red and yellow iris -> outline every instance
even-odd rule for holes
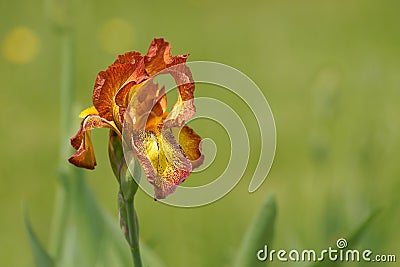
[[[122,138],[123,127],[127,127],[124,132],[129,131],[130,144],[147,177],[148,181],[154,185],[156,199],[164,198],[174,191],[176,187],[188,177],[194,167],[199,166],[203,160],[200,147],[201,137],[184,123],[195,114],[194,97],[194,84],[190,70],[185,63],[188,55],[170,56],[170,44],[163,39],[154,39],[149,48],[148,52],[144,56],[137,52],[129,52],[119,56],[106,70],[99,73],[96,80],[93,93],[93,106],[83,111],[80,115],[82,119],[81,126],[77,134],[71,138],[71,144],[76,150],[75,154],[68,160],[74,165],[89,169],[94,169],[96,161],[90,135],[90,131],[95,128],[109,128]],[[170,74],[174,79],[178,88],[178,99],[168,114],[167,110],[167,100],[164,89],[155,84],[152,79],[158,74],[164,72]],[[180,129],[178,139],[173,136],[171,129],[176,127]],[[125,115],[129,115],[136,124],[128,123],[124,125]]]

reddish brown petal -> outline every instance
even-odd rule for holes
[[[172,58],[172,62],[168,66],[168,71],[175,80],[176,84],[178,85],[178,89],[180,97],[181,97],[182,101],[186,101],[192,99],[193,99],[195,86],[193,80],[192,74],[189,67],[185,64],[187,59],[188,55],[183,55],[181,56],[176,56]]]
[[[119,108],[119,121],[122,122],[124,121],[124,116],[127,108],[132,98],[136,92],[136,90],[141,86],[133,82],[131,82],[126,84],[123,88],[118,91],[115,97],[115,102],[116,104]]]
[[[155,75],[166,68],[168,64],[172,63],[172,58],[170,53],[171,45],[162,38],[154,39],[151,44],[149,48],[147,53],[144,58],[146,72],[151,76]]]
[[[171,113],[165,121],[165,128],[176,127],[180,127],[184,125],[185,121],[193,116],[195,112],[195,108],[192,100],[194,92],[194,84],[191,72],[189,68],[185,64],[188,55],[171,56],[170,52],[171,48],[170,44],[161,38],[159,39],[154,39],[151,44],[147,53],[144,58],[145,64],[145,69],[149,76],[153,77],[158,74],[169,73],[174,78],[177,85],[179,94],[177,102],[173,107]]]
[[[204,155],[202,155],[201,150],[201,138],[194,130],[189,127],[185,125],[180,131],[179,134],[179,143],[187,158],[191,161],[193,169],[198,167],[203,163],[204,159]]]
[[[168,72],[173,76],[176,82],[179,86],[179,93],[183,101],[193,98],[194,85],[192,75],[189,68],[185,64],[186,61],[189,55],[188,54],[184,55],[172,56],[170,52],[171,48],[170,44],[162,38],[154,39],[151,44],[147,53],[144,58],[145,64],[145,69],[149,76],[153,76],[162,71],[168,68]]]
[[[180,127],[184,125],[185,121],[192,117],[196,111],[195,109],[193,97],[194,97],[194,88],[195,88],[191,72],[184,62],[186,60],[179,59],[180,64],[172,66],[168,68],[168,72],[172,75],[175,81],[178,86],[178,92],[179,96],[177,101],[172,108],[171,112],[164,122],[166,128],[175,127]]]
[[[141,53],[135,51],[131,51],[121,55],[118,55],[117,59],[115,60],[113,64],[123,64],[130,63],[134,64],[138,61],[140,61],[143,56],[142,57]]]
[[[82,120],[81,126],[78,132],[75,136],[71,138],[71,144],[77,151],[73,156],[69,158],[69,162],[79,167],[90,169],[94,169],[96,165],[96,161],[90,135],[90,130],[97,128],[102,128],[106,127],[118,131],[114,124],[104,119],[97,115],[89,115]]]
[[[115,106],[114,98],[119,90],[125,85],[131,82],[139,83],[147,77],[144,68],[144,60],[142,54],[135,52],[129,52],[125,54],[118,56],[117,60],[105,71],[102,71],[98,74],[94,88],[92,100],[95,107],[98,111],[100,116],[110,121],[113,120],[113,111],[116,105]]]

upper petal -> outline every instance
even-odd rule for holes
[[[167,115],[166,111],[167,105],[167,100],[164,87],[160,87],[158,84],[153,82],[153,79],[150,79],[143,82],[135,87],[135,92],[129,101],[128,113],[127,115],[132,123],[132,128],[135,130],[139,130],[157,128],[159,123],[161,123],[163,118]]]
[[[175,127],[180,127],[184,125],[186,121],[192,117],[195,113],[196,109],[194,103],[194,92],[195,86],[193,81],[192,74],[188,66],[184,62],[170,67],[169,66],[168,70],[171,75],[175,80],[178,87],[178,97],[177,101],[172,108],[170,113],[167,117],[164,122],[164,126],[168,128]]]
[[[96,161],[93,146],[91,140],[90,134],[90,130],[97,128],[104,128],[104,127],[113,129],[118,132],[118,130],[114,123],[108,121],[98,115],[93,114],[87,116],[82,120],[80,128],[75,136],[71,138],[71,145],[77,150],[74,155],[69,158],[69,162],[79,167],[90,169],[94,169],[96,165]]]
[[[144,58],[145,62],[145,68],[147,73],[152,76],[167,68],[168,64],[172,63],[173,59],[171,56],[170,51],[171,47],[169,43],[162,38],[154,38],[149,48],[147,53]]]
[[[130,102],[133,97],[138,89],[140,88],[141,84],[137,84],[134,82],[130,82],[126,84],[117,92],[117,93],[115,97],[115,103],[118,107],[118,111],[119,121],[122,123],[124,120],[125,113],[127,108],[128,108]]]
[[[185,64],[187,59],[188,55],[171,56],[170,52],[171,48],[170,44],[162,38],[153,40],[145,57],[145,68],[150,77],[152,77],[158,74],[169,73],[174,79],[178,88],[178,98],[176,104],[173,106],[172,111],[167,118],[165,122],[167,128],[174,127],[182,127],[185,121],[193,116],[195,112],[195,107],[193,101],[195,85],[194,84],[192,74],[188,66]]]
[[[114,98],[119,90],[125,85],[131,82],[138,83],[144,80],[147,76],[144,70],[144,58],[139,52],[130,52],[119,56],[114,63],[107,68],[107,70],[99,72],[95,84],[92,99],[95,107],[99,113],[100,116],[110,121],[114,119],[113,112],[116,106]]]

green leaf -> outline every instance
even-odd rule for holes
[[[262,249],[263,249],[266,244],[270,246],[273,240],[274,228],[275,221],[276,215],[277,210],[275,197],[271,195],[267,197],[258,214],[252,222],[242,242],[242,244],[235,261],[234,266],[239,267],[248,267],[265,266],[266,262],[259,261],[257,257],[257,252]]]
[[[143,260],[143,266],[146,267],[165,267],[165,266],[157,255],[147,246],[143,243],[140,242],[140,247]]]
[[[350,237],[346,238],[347,244],[353,248],[358,243],[361,238],[365,233],[372,223],[372,222],[377,216],[380,212],[382,210],[378,209],[374,211],[355,229],[354,233],[347,235]],[[309,266],[315,267],[319,267],[326,266],[327,262],[321,261],[315,263]],[[336,262],[330,262],[329,265],[330,267],[341,266],[342,262],[338,261],[334,261]]]
[[[129,245],[126,241],[116,218],[112,216],[102,208],[80,172],[76,172],[69,175],[66,183],[62,185],[66,200],[68,201],[69,205],[63,207],[68,209],[61,212],[66,215],[62,230],[64,232],[58,236],[63,237],[60,254],[59,258],[55,259],[59,267],[127,267],[132,266],[132,262]],[[159,267],[165,267],[152,251],[141,244],[141,248],[143,256],[144,266]]]
[[[113,255],[120,253],[110,244],[110,230],[107,226],[107,217],[94,196],[83,177],[71,177],[69,179],[69,188],[67,191],[67,197],[70,201],[68,216],[65,228],[63,251],[61,257],[61,267],[78,266],[100,266],[99,263],[104,262],[111,261],[110,258],[114,258],[112,266],[130,266],[130,261],[125,262],[123,257],[114,257]],[[121,253],[129,253],[128,247],[125,247],[126,251]],[[117,229],[118,224],[115,222]],[[121,237],[120,233],[117,237]]]
[[[382,210],[378,209],[374,211],[358,226],[358,227],[353,233],[348,236],[350,236],[347,240],[349,244],[354,245],[358,243],[361,238],[365,233],[372,223],[373,221],[381,211]]]
[[[55,199],[55,203],[52,217],[50,234],[49,253],[56,260],[60,258],[61,251],[63,244],[66,224],[70,209],[70,199],[66,199],[72,194],[68,194],[69,186],[69,180],[70,174],[67,167],[61,167],[59,170],[59,182]],[[77,169],[75,171],[75,175],[83,178],[83,170]]]
[[[51,267],[55,266],[53,260],[48,254],[37,237],[32,228],[29,220],[26,215],[25,213],[24,215],[24,221],[26,229],[27,230],[33,254],[35,265],[37,267]]]
[[[112,218],[100,205],[93,193],[87,184],[83,174],[78,168],[77,171],[68,173],[64,180],[58,193],[63,193],[63,203],[68,203],[68,205],[57,205],[56,208],[57,213],[62,214],[62,220],[56,219],[56,225],[57,230],[51,234],[56,234],[57,242],[57,253],[54,259],[58,267],[95,267],[102,266],[125,267],[131,266],[130,252],[129,247],[125,240],[119,228],[116,218]]]
[[[119,226],[116,216],[112,216],[102,208],[86,181],[84,173],[81,169],[74,168],[69,171],[62,172],[60,176],[60,187],[57,196],[59,200],[55,206],[55,213],[53,225],[54,229],[50,238],[52,247],[51,254],[53,259],[48,256],[49,255],[40,245],[28,224],[27,228],[32,240],[35,257],[36,266],[40,267],[55,266],[56,262],[58,267],[127,267],[132,266],[132,262],[130,249]],[[160,267],[164,266],[153,252],[142,245],[142,249],[144,266]],[[121,155],[118,151],[112,151],[115,159],[119,159]],[[50,262],[52,265],[45,265]],[[121,173],[120,168],[117,173]],[[118,144],[114,147],[118,148]],[[114,171],[118,169],[113,168]]]
[[[111,266],[119,267],[132,266],[131,257],[129,247],[118,225],[118,222],[107,213],[103,211],[101,217],[103,218],[104,226],[104,232],[103,243],[101,247],[101,254],[98,259],[96,267],[98,266],[102,266],[106,267]]]

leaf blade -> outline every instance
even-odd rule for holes
[[[28,234],[33,254],[35,266],[38,267],[54,267],[55,265],[54,261],[53,260],[47,252],[41,243],[36,235],[26,214],[24,214],[24,222],[26,230]]]
[[[376,209],[375,211],[371,212],[367,218],[361,223],[358,226],[353,233],[349,235],[349,238],[347,238],[347,243],[352,245],[353,246],[357,244],[368,228],[369,228],[373,221],[381,211],[380,209]],[[310,267],[319,267],[326,266],[326,262],[322,261],[320,261],[310,265]],[[333,261],[329,263],[331,267],[335,267],[340,266],[342,262],[338,261]]]
[[[266,262],[259,261],[257,257],[257,252],[261,249],[263,249],[265,244],[271,244],[273,240],[274,232],[274,228],[277,210],[275,197],[273,195],[269,195],[260,209],[257,215],[253,220],[244,237],[241,247],[237,256],[235,260],[234,267],[246,267],[265,266]]]

